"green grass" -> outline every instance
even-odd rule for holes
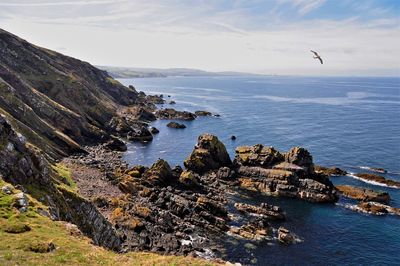
[[[67,228],[65,222],[57,221],[53,221],[49,218],[38,214],[37,212],[38,208],[46,209],[46,207],[28,195],[30,203],[27,213],[19,213],[17,209],[13,208],[14,199],[14,195],[8,195],[0,191],[0,265],[83,265],[196,265],[214,265],[216,264],[203,260],[189,257],[169,256],[165,256],[153,253],[143,252],[131,252],[123,254],[119,254],[91,244],[91,240],[83,235],[72,234]],[[7,233],[7,228],[14,227],[19,229],[25,225],[30,227],[30,231],[20,230],[22,232]],[[56,249],[50,252],[46,252],[45,246],[49,243],[55,244]],[[68,171],[63,167],[59,165],[55,168],[65,176],[68,176]],[[0,188],[7,183],[0,179]],[[13,194],[21,191],[14,189]]]
[[[77,192],[77,186],[73,179],[72,180],[72,175],[68,168],[63,165],[63,164],[58,163],[54,165],[52,165],[52,169],[56,172],[58,176],[57,180],[59,181],[59,186],[61,186],[72,192]]]

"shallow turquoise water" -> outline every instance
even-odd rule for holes
[[[200,117],[194,121],[182,122],[188,127],[182,131],[165,127],[169,121],[157,121],[152,124],[161,130],[150,144],[131,143],[124,159],[133,164],[150,165],[159,158],[167,159],[171,165],[180,164],[191,151],[199,134],[206,132],[216,134],[225,144],[232,157],[236,146],[261,143],[285,151],[294,146],[303,146],[311,152],[316,163],[328,166],[338,166],[350,172],[365,172],[360,166],[382,167],[388,170],[387,178],[400,180],[400,78],[334,78],[262,77],[178,77],[173,78],[121,79],[122,83],[135,86],[139,90],[152,94],[164,94],[166,99],[176,101],[175,109],[192,111],[205,110],[219,113],[222,117]],[[400,238],[400,218],[392,216],[378,217],[356,213],[337,205],[318,205],[290,199],[271,199],[258,195],[248,202],[257,203],[264,201],[278,204],[286,211],[288,218],[284,225],[300,236],[304,241],[296,245],[284,246],[266,241],[259,243],[252,249],[245,249],[245,241],[227,241],[229,259],[249,264],[326,264],[330,265],[345,264],[399,264]],[[393,206],[400,207],[400,190],[367,184],[348,176],[331,178],[334,183],[352,184],[387,191],[391,194]],[[237,135],[237,141],[230,141],[231,135]],[[353,202],[342,199],[339,204]]]

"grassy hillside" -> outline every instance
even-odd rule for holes
[[[137,104],[138,93],[132,88],[125,87],[108,75],[106,71],[99,70],[88,63],[36,46],[12,34],[0,29],[0,113],[7,116],[8,120],[27,137],[29,141],[53,156],[62,156],[78,150],[80,144],[93,143],[108,137],[107,124],[117,113],[117,107]]]
[[[165,256],[152,253],[140,252],[131,252],[124,254],[118,254],[100,247],[92,245],[87,237],[83,236],[77,228],[71,224],[59,221],[53,221],[49,218],[38,213],[40,212],[45,213],[48,208],[29,196],[29,207],[27,212],[21,213],[14,207],[16,194],[21,192],[0,179],[0,188],[6,185],[10,186],[13,191],[10,195],[0,190],[0,265],[214,265],[213,263],[202,260],[189,257]],[[65,171],[65,169],[60,168],[57,170]]]

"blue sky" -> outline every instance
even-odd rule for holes
[[[274,74],[331,75],[399,75],[400,71],[400,0],[241,0],[186,1],[170,0],[156,1],[142,0],[0,0],[0,23],[1,27],[39,45],[100,65],[147,67],[186,67],[217,71],[227,70]],[[318,65],[310,53],[310,49],[318,50],[326,62],[323,66]]]

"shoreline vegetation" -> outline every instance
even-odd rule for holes
[[[348,174],[345,170],[314,165],[313,156],[303,147],[294,147],[285,153],[261,144],[237,147],[234,158],[230,158],[225,146],[216,136],[206,133],[199,136],[197,144],[181,166],[172,166],[161,158],[150,167],[138,165],[130,166],[122,160],[122,154],[127,149],[125,141],[152,141],[153,135],[162,130],[151,127],[151,122],[160,119],[183,121],[194,120],[200,115],[213,119],[218,115],[203,110],[192,113],[171,108],[159,109],[158,105],[166,102],[163,95],[147,95],[131,86],[125,87],[106,73],[86,63],[34,45],[0,29],[0,46],[4,60],[0,62],[0,222],[0,264],[37,264],[56,265],[60,263],[79,265],[115,264],[130,265],[204,265],[231,264],[220,260],[224,255],[224,246],[220,239],[225,235],[253,241],[266,240],[288,245],[302,242],[302,232],[290,231],[279,224],[289,217],[283,208],[265,203],[258,205],[245,204],[230,196],[248,190],[263,196],[295,198],[317,204],[335,204],[341,196],[348,197],[359,202],[355,210],[378,215],[389,214],[400,215],[400,210],[389,206],[391,196],[387,193],[346,186],[334,186],[329,178]],[[360,177],[383,182],[380,177],[365,174]],[[171,127],[182,128],[181,124],[170,124]],[[232,204],[234,211],[227,209]]]

